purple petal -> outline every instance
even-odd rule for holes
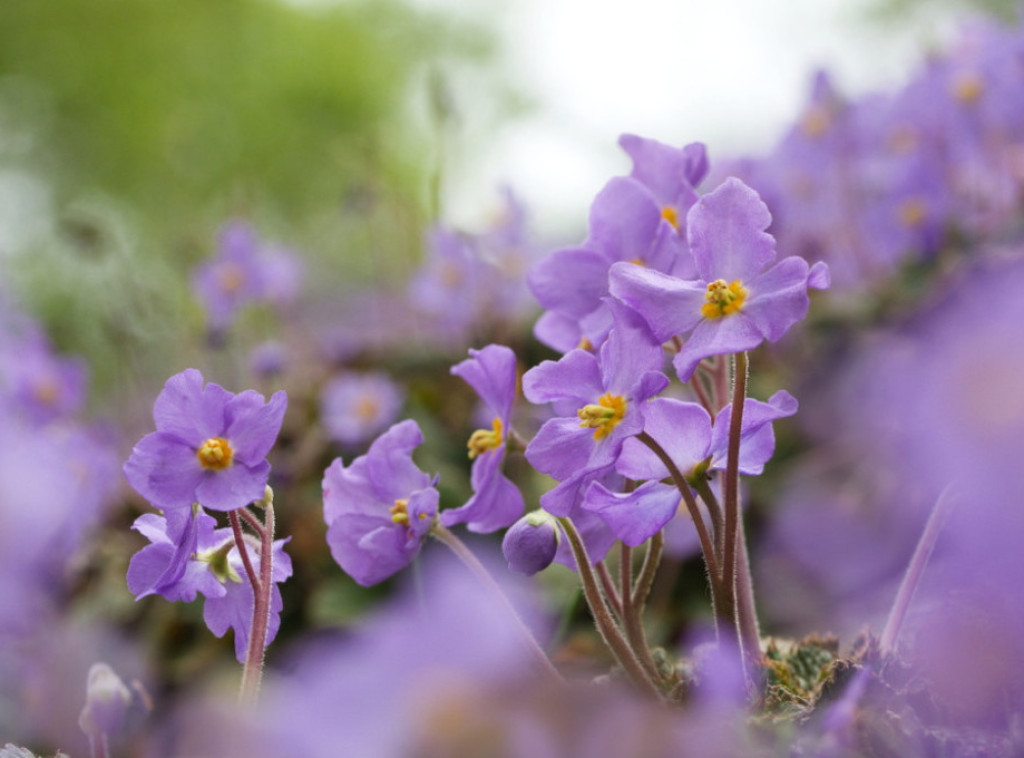
[[[660,444],[683,474],[688,474],[696,464],[708,457],[712,433],[710,416],[700,405],[669,398],[655,398],[648,402],[645,409],[646,420],[644,431]],[[668,476],[668,471],[655,454],[645,445],[636,440],[627,440],[615,468],[625,476],[636,481],[652,479],[662,479]]]
[[[522,495],[518,489],[501,471],[504,454],[504,446],[477,457],[474,462],[472,472],[473,495],[462,507],[443,511],[440,516],[441,522],[446,528],[459,523],[465,523],[470,532],[489,533],[509,526],[521,516],[525,507]]]
[[[583,508],[600,516],[616,536],[629,546],[637,547],[661,530],[676,513],[680,502],[680,494],[674,487],[654,481],[643,484],[631,493],[615,494],[596,481],[587,491]]]
[[[698,271],[705,282],[723,279],[727,282],[739,280],[745,284],[757,276],[776,256],[774,238],[763,231],[771,224],[771,215],[757,193],[738,179],[730,177],[714,191],[704,196],[689,211],[687,221],[687,233]]]
[[[502,345],[492,344],[480,350],[470,350],[470,358],[459,363],[451,368],[451,373],[463,379],[476,391],[492,414],[502,419],[503,424],[508,425],[508,419],[515,396],[517,375],[516,368],[516,356],[511,349]]]
[[[701,143],[690,143],[680,150],[652,139],[647,139],[631,134],[623,134],[619,139],[619,144],[633,160],[632,176],[651,190],[661,205],[672,204],[688,190],[692,193],[694,188],[701,182],[708,172],[708,163],[705,146]]]
[[[557,361],[545,361],[526,372],[523,377],[523,394],[531,403],[540,404],[566,399],[577,400],[580,407],[588,403],[594,402],[605,392],[597,359],[594,355],[584,350],[580,349],[571,351]]]
[[[219,471],[207,471],[195,491],[197,501],[203,506],[212,510],[225,511],[236,510],[261,499],[264,495],[270,471],[270,464],[264,461],[260,464],[252,467],[236,464]]]
[[[578,320],[569,318],[563,314],[552,311],[547,311],[541,315],[535,324],[533,330],[534,336],[542,343],[561,353],[566,353],[579,346],[581,339],[581,332]]]
[[[658,205],[651,193],[639,182],[627,177],[616,177],[609,181],[595,198],[590,211],[590,234],[585,246],[602,254],[606,261],[606,271],[611,262],[637,260],[647,264],[648,255],[662,219]],[[605,274],[605,291],[607,288],[607,274]]]
[[[831,285],[831,276],[829,268],[826,263],[819,261],[812,265],[809,272],[807,284],[809,288],[820,290],[828,289]]]
[[[595,447],[594,430],[580,426],[579,420],[574,418],[555,418],[547,421],[530,442],[525,452],[526,459],[540,472],[547,474],[560,481],[567,479],[587,466]]]
[[[635,311],[611,299],[606,303],[614,320],[614,326],[600,351],[600,362],[603,389],[613,394],[633,398],[635,390],[642,380],[650,382],[649,372],[660,372],[664,364],[664,358],[661,341],[653,338],[644,320]],[[668,382],[666,377],[663,385],[653,390],[654,385],[646,386],[642,391],[654,391],[647,395],[638,394],[636,399],[641,400],[663,389]]]
[[[808,267],[805,260],[797,256],[790,256],[757,278],[749,283],[749,297],[741,313],[753,321],[761,333],[772,342],[776,341],[795,323],[805,316],[809,306],[807,291],[808,281]]]
[[[765,339],[754,322],[745,315],[745,310],[735,314],[716,319],[706,319],[697,326],[674,359],[673,364],[681,381],[688,382],[694,371],[702,359],[710,356],[737,353],[753,349]]]
[[[560,536],[558,524],[550,517],[536,518],[534,514],[544,512],[536,511],[521,518],[507,531],[502,543],[502,550],[511,571],[527,575],[532,575],[544,569],[553,561],[557,551]]]
[[[426,487],[429,483],[429,476],[417,468],[411,457],[412,451],[423,442],[422,432],[414,420],[406,420],[396,424],[373,442],[365,458],[368,478],[373,484],[378,495],[384,502],[408,497],[409,493]]]
[[[136,491],[159,509],[190,508],[196,500],[196,489],[203,479],[204,472],[197,458],[195,449],[182,442],[175,436],[168,436],[160,431],[145,436],[137,443],[123,469],[127,481]]]
[[[706,302],[706,285],[699,282],[688,282],[660,272],[626,263],[617,263],[611,267],[609,277],[611,294],[639,313],[643,317],[656,340],[663,342],[678,334],[686,334],[702,320],[701,308]]]
[[[574,248],[556,251],[535,265],[528,273],[527,279],[530,289],[543,308],[556,311],[572,318],[580,318],[593,310],[607,293],[608,285],[608,268],[612,261],[592,249]]]
[[[245,465],[254,466],[263,461],[273,446],[279,432],[287,405],[287,397],[285,391],[277,391],[267,403],[262,395],[252,390],[247,390],[233,397],[228,403],[225,410],[226,429],[224,436],[232,443],[235,460]]]
[[[203,386],[203,377],[198,370],[191,368],[169,378],[155,402],[153,415],[157,431],[173,436],[196,447],[207,439],[223,435],[225,428],[225,407],[233,395],[215,383]]]

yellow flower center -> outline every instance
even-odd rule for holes
[[[679,226],[678,223],[678,215],[676,210],[671,206],[666,205],[661,210],[661,217],[668,222],[678,231]]]
[[[965,105],[972,105],[978,101],[984,92],[984,85],[982,80],[977,75],[969,73],[963,73],[954,78],[951,87],[951,93],[956,100]]]
[[[495,417],[493,421],[493,427],[491,430],[483,429],[479,429],[473,432],[468,441],[467,445],[469,452],[469,458],[474,459],[479,455],[483,454],[499,447],[502,443],[503,424],[500,418]]]
[[[221,470],[231,465],[233,457],[233,452],[227,440],[219,437],[207,439],[197,450],[197,456],[203,469]]]
[[[577,346],[577,349],[582,349],[590,352],[594,352],[594,346],[588,338],[583,336]]]
[[[621,396],[608,393],[600,397],[597,404],[589,404],[578,410],[578,416],[581,420],[580,428],[594,428],[594,439],[600,440],[607,436],[623,418],[626,410],[626,400]]]
[[[928,209],[926,203],[918,197],[912,197],[903,201],[897,208],[897,215],[900,223],[907,227],[912,228],[918,227],[926,220]]]
[[[369,395],[364,395],[355,403],[354,413],[357,418],[364,423],[368,423],[374,420],[379,413],[380,407],[376,397]]]
[[[742,285],[739,279],[727,284],[721,278],[707,285],[706,302],[701,309],[701,313],[705,318],[714,319],[733,314],[741,310],[745,302],[748,292]]]
[[[239,290],[245,281],[245,272],[241,265],[232,262],[223,264],[220,268],[219,273],[219,282],[222,290],[228,294],[233,293]]]

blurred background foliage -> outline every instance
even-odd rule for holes
[[[445,71],[461,65],[497,78],[493,37],[479,27],[410,8],[397,0],[380,0],[302,7],[272,0],[180,0],[172,4],[140,0],[63,0],[59,3],[7,0],[0,4],[0,196],[7,207],[0,215],[0,258],[9,287],[44,322],[60,348],[90,356],[97,387],[110,387],[125,357],[155,350],[167,356],[203,319],[188,289],[188,271],[213,252],[220,224],[233,217],[251,218],[262,236],[301,251],[317,272],[308,279],[324,293],[404,272],[419,255],[422,231],[435,212],[445,120],[452,117]],[[500,85],[487,89],[495,102],[513,99]],[[138,365],[152,366],[151,355],[139,355]]]

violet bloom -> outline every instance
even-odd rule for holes
[[[802,258],[793,255],[772,266],[776,256],[774,238],[765,232],[772,218],[756,192],[732,177],[690,209],[687,222],[688,238],[697,267],[697,280],[687,281],[646,268],[620,263],[611,268],[610,291],[641,314],[660,343],[678,335],[689,335],[673,362],[681,380],[687,382],[702,358],[751,350],[765,339],[776,341],[806,313],[809,304],[807,287],[827,287],[827,271],[821,263],[812,270]]]
[[[560,484],[541,498],[541,505],[553,515],[568,516],[580,493],[591,480],[612,468],[625,440],[643,430],[645,402],[667,386],[669,380],[661,371],[663,357],[660,343],[654,341],[638,316],[617,303],[609,302],[609,308],[616,323],[598,356],[581,349],[570,351],[557,362],[546,361],[527,372],[523,379],[524,394],[533,403],[553,403],[560,416],[547,421],[527,447],[526,456],[534,468],[555,478]]]
[[[211,328],[218,331],[226,329],[232,322],[241,308],[258,300],[265,290],[264,275],[259,256],[259,241],[253,228],[245,222],[235,221],[225,226],[220,232],[217,256],[201,265],[194,271],[192,286],[205,307]]]
[[[213,510],[228,511],[241,508],[263,497],[270,470],[266,457],[275,441],[285,413],[287,399],[284,391],[276,392],[268,403],[258,392],[248,390],[236,395],[215,384],[204,385],[201,373],[195,369],[187,369],[169,379],[154,405],[154,420],[158,431],[147,435],[136,445],[124,468],[125,477],[133,488],[160,510],[190,508],[195,502]]]
[[[470,350],[470,358],[452,367],[451,372],[468,382],[480,396],[489,414],[493,416],[492,428],[477,430],[470,438],[468,445],[470,458],[474,459],[471,478],[474,494],[464,506],[442,512],[440,518],[443,525],[447,527],[464,522],[470,531],[486,533],[509,526],[524,512],[524,501],[518,489],[502,472],[510,426],[510,416],[516,389],[516,359],[512,350],[504,346],[493,344],[479,350]]]
[[[170,510],[165,517],[150,513],[138,517],[132,526],[151,542],[132,557],[127,574],[128,587],[138,600],[152,594],[158,594],[170,601],[193,602],[198,592],[207,597],[217,597],[223,594],[223,588],[211,571],[209,562],[197,558],[201,543],[208,546],[214,542],[215,520],[197,507],[192,511]]]
[[[624,477],[644,483],[630,493],[617,494],[598,483],[592,484],[587,492],[583,508],[601,516],[617,536],[631,546],[638,546],[662,529],[676,513],[681,498],[676,487],[661,482],[670,475],[667,468],[650,449],[635,439],[625,440],[616,468]],[[727,461],[728,435],[731,418],[731,404],[720,411],[713,425],[709,414],[700,405],[667,398],[658,398],[648,401],[644,431],[663,447],[685,478],[704,477],[711,471],[725,469]],[[758,476],[775,449],[772,421],[796,414],[797,402],[788,392],[778,391],[765,403],[752,399],[745,400],[740,439],[739,473]]]
[[[432,526],[438,510],[439,494],[431,478],[415,466],[411,456],[413,449],[423,442],[422,434],[415,421],[405,420],[395,425],[373,442],[367,454],[356,458],[347,469],[340,458],[334,460],[323,476],[324,514],[328,527],[327,539],[332,555],[341,567],[360,585],[369,586],[380,582],[410,563],[419,551],[421,542]]]
[[[582,344],[597,346],[603,343],[614,321],[606,305],[609,268],[617,262],[628,262],[663,272],[681,271],[688,275],[692,270],[692,262],[673,225],[665,218],[650,191],[637,180],[627,177],[616,177],[609,181],[595,198],[590,210],[588,237],[580,247],[557,250],[533,267],[528,276],[528,284],[541,306],[547,310],[534,329],[539,340],[564,353]]]
[[[328,438],[344,445],[354,446],[359,445],[372,438],[393,423],[403,403],[403,394],[399,387],[383,372],[369,372],[364,374],[344,373],[336,376],[324,386],[320,398],[321,420]]]
[[[631,158],[633,162],[631,177],[648,189],[659,207],[661,216],[681,234],[685,234],[686,213],[698,200],[696,188],[707,175],[709,167],[705,145],[696,141],[678,149],[654,140],[624,133],[619,139],[619,145]]]
[[[55,354],[46,336],[34,328],[25,337],[6,347],[0,374],[20,414],[34,424],[42,424],[71,417],[81,409],[84,402],[86,390],[86,367],[79,358],[63,357]]]

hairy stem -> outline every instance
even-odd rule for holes
[[[696,528],[705,562],[708,571],[716,629],[718,632],[718,619],[723,618],[731,620],[734,616],[732,606],[728,604],[730,598],[723,593],[722,577],[712,542],[702,515],[688,483],[674,462],[660,444],[645,432],[641,432],[636,438],[651,449],[666,467],[686,506]]]
[[[644,692],[652,697],[660,699],[660,695],[656,687],[626,641],[614,620],[608,607],[601,593],[584,544],[579,534],[571,520],[563,517],[558,519],[563,528],[571,546],[586,599],[602,639],[631,680]]]
[[[266,641],[271,611],[271,595],[273,588],[273,540],[275,524],[272,497],[264,500],[265,516],[260,535],[261,541],[259,582],[253,585],[254,603],[252,622],[240,693],[240,702],[254,704],[258,696],[264,665]]]
[[[658,568],[661,560],[664,537],[660,531],[649,540],[647,551],[633,593],[633,604],[638,613],[642,613],[651,589]]]
[[[557,682],[564,683],[564,679],[554,666],[543,649],[517,612],[500,586],[479,560],[457,536],[437,521],[435,521],[429,533],[448,547],[481,583],[486,588],[493,594],[506,609],[513,620],[527,649],[531,652],[542,670]]]
[[[623,600],[620,596],[613,580],[604,562],[600,561],[595,566],[596,572],[606,599],[611,608],[619,619],[623,618],[624,609]]]
[[[653,681],[658,682],[662,678],[652,656],[643,625],[641,612],[634,602],[632,567],[632,548],[624,542],[620,542],[620,580],[623,612],[620,617],[628,641],[641,664],[645,669],[648,675]]]

